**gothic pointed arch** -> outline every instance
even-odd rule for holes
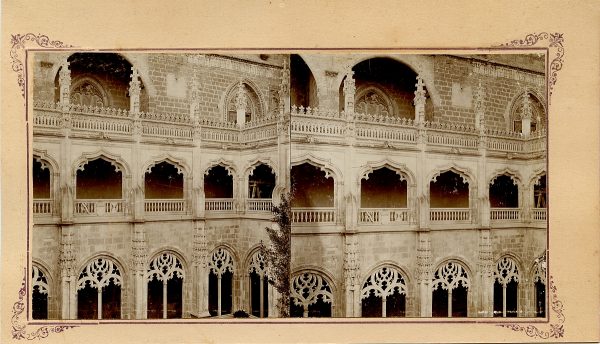
[[[76,286],[77,286],[78,307],[77,311],[79,319],[92,319],[121,318],[121,305],[122,301],[121,297],[125,273],[120,265],[111,257],[107,255],[98,255],[90,260],[80,271]]]
[[[237,168],[234,162],[230,160],[222,159],[224,158],[221,158],[213,160],[207,162],[202,170],[204,171],[203,175],[207,175],[210,170],[214,167],[217,166],[221,166],[225,168],[230,176],[235,177],[238,173]]]
[[[72,104],[87,106],[110,107],[120,109],[128,109],[130,105],[129,84],[131,80],[132,69],[140,65],[144,71],[140,74],[141,80],[141,109],[147,112],[148,104],[148,93],[145,86],[149,83],[147,67],[147,62],[141,62],[131,54],[123,54],[108,52],[76,52],[71,54],[62,55],[57,58],[53,72],[55,76],[55,87],[59,82],[59,75],[64,67],[63,58],[69,63],[69,73],[71,78],[70,99]],[[55,93],[55,101],[60,100],[58,87]],[[153,86],[151,88],[152,94],[156,93]]]
[[[443,173],[448,172],[453,172],[461,176],[464,183],[468,183],[471,186],[475,186],[476,179],[474,175],[469,168],[462,167],[454,163],[449,164],[441,165],[432,170],[428,176],[427,180],[435,182],[437,178]]]
[[[505,253],[501,258],[496,261],[493,273],[494,279],[494,316],[513,317],[518,315],[518,287],[521,280],[521,270],[514,256]]]
[[[43,265],[37,262],[32,262],[31,269],[31,280],[30,287],[31,299],[32,319],[49,319],[49,301],[53,293],[51,275]]]
[[[505,118],[508,130],[508,131],[521,132],[521,121],[523,118],[524,97],[527,96],[530,105],[531,117],[531,132],[545,129],[547,125],[547,111],[545,97],[535,89],[531,88],[526,88],[526,89],[514,95],[507,107],[505,113]]]
[[[75,176],[77,170],[83,170],[88,162],[99,158],[107,161],[111,163],[114,167],[116,172],[123,172],[124,177],[130,177],[131,175],[130,167],[126,162],[120,155],[111,153],[103,149],[100,149],[94,152],[88,152],[84,153],[78,158],[74,162],[72,170]]]
[[[455,259],[447,259],[434,270],[433,277],[431,284],[432,288],[432,315],[435,317],[464,317],[468,316],[468,302],[469,292],[472,288],[471,276],[473,276],[466,264],[459,260]]]
[[[332,308],[334,301],[334,294],[330,280],[323,274],[313,270],[303,270],[292,275],[291,284],[291,316],[314,317],[332,317]]]
[[[142,173],[150,173],[152,168],[156,165],[162,162],[166,162],[172,165],[177,168],[178,173],[184,175],[184,177],[190,176],[190,168],[187,164],[184,159],[175,157],[169,153],[163,153],[153,157],[147,160],[142,166]]]
[[[390,116],[398,112],[397,106],[393,103],[388,95],[378,87],[374,85],[359,87],[356,92],[355,99],[355,112],[367,115]]]
[[[496,179],[497,178],[503,175],[510,177],[513,181],[515,185],[520,186],[523,184],[523,179],[519,171],[511,168],[507,166],[503,168],[494,170],[494,171],[489,174],[487,180],[490,182],[487,184],[493,184]]]
[[[233,252],[228,246],[220,245],[213,250],[209,255],[208,260],[209,286],[208,299],[209,311],[212,316],[220,316],[224,314],[228,314],[233,312],[233,295],[235,291],[233,284],[233,276],[238,273],[236,261],[234,257]]]
[[[110,96],[99,81],[94,76],[82,76],[74,80],[71,85],[70,98],[70,103],[76,105],[96,107],[112,107],[112,101]]]
[[[209,256],[208,267],[210,272],[220,276],[227,272],[235,273],[237,257],[231,247],[222,244],[217,247],[211,252]]]
[[[416,180],[414,174],[410,170],[405,164],[396,162],[386,157],[384,159],[376,161],[369,161],[365,164],[360,167],[358,175],[358,179],[357,183],[360,184],[361,179],[368,179],[370,174],[374,171],[381,168],[385,167],[396,172],[400,176],[401,180],[406,180],[409,185],[414,185]]]
[[[42,150],[34,148],[33,150],[33,154],[32,155],[34,160],[35,160],[42,164],[42,168],[47,168],[51,170],[49,171],[53,174],[59,175],[60,171],[59,166],[57,162],[52,156],[48,154],[46,150]]]
[[[256,167],[260,165],[265,165],[269,167],[277,177],[279,171],[279,167],[276,161],[267,156],[260,156],[248,160],[248,161],[243,169],[244,173],[244,177],[247,178],[252,175]]]
[[[298,156],[292,158],[291,167],[297,166],[306,163],[318,168],[325,173],[325,178],[332,178],[336,181],[342,180],[343,176],[341,170],[334,165],[332,163],[330,159],[326,159],[320,158],[316,156],[311,153],[305,153],[305,154]]]
[[[169,249],[161,251],[153,256],[150,260],[146,270],[146,278],[148,291],[147,310],[147,314],[148,318],[181,318],[183,311],[183,287],[186,274],[183,260],[180,255]]]
[[[406,66],[416,74],[420,75],[423,79],[427,92],[430,96],[434,107],[440,106],[442,101],[440,94],[434,86],[434,80],[433,61],[428,56],[389,54],[375,54],[354,55],[351,60],[347,61],[348,68],[353,68],[360,63],[370,59],[381,58],[391,59]],[[341,72],[336,81],[338,85],[341,85],[345,76],[345,75]]]
[[[362,316],[380,316],[384,317],[395,316],[405,316],[406,310],[406,297],[409,293],[409,282],[404,271],[393,263],[383,263],[371,271],[364,280],[360,294],[360,298],[362,302]]]
[[[246,114],[246,121],[244,122],[254,121],[265,116],[266,112],[265,101],[258,85],[253,81],[247,78],[243,78],[231,84],[230,84],[222,95],[219,104],[222,114],[222,118],[224,122],[235,122],[235,114],[242,101]],[[240,94],[240,89],[241,85],[243,89]]]

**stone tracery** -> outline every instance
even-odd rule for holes
[[[324,303],[332,303],[333,295],[330,287],[326,280],[321,276],[315,273],[309,272],[305,272],[295,276],[292,280],[291,297],[295,305],[303,307],[306,314],[308,310],[308,306],[316,303],[320,297]]]

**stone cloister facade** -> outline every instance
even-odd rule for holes
[[[36,319],[141,319],[223,317],[242,309],[256,317],[277,317],[276,301],[279,296],[269,282],[269,269],[258,247],[269,240],[264,227],[271,226],[271,209],[288,190],[292,189],[292,317],[440,317],[545,316],[547,222],[546,173],[546,107],[543,57],[534,56],[357,54],[225,55],[185,53],[61,53],[36,53],[34,58],[33,107],[31,270],[32,316]]]

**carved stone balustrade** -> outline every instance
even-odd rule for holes
[[[546,221],[547,219],[547,209],[545,208],[534,208],[532,212],[532,216],[534,221]]]
[[[512,222],[521,220],[522,214],[522,208],[490,208],[490,220],[494,222]]]
[[[430,221],[438,223],[471,223],[471,217],[472,210],[469,208],[430,208]]]
[[[246,207],[247,211],[252,212],[268,212],[270,213],[272,211],[273,207],[272,199],[250,199],[246,200]]]
[[[205,201],[205,210],[208,211],[233,211],[234,209],[234,200],[231,198],[206,198]]]
[[[335,207],[326,207],[302,208],[296,207],[292,209],[292,223],[335,223],[336,220],[335,215]]]
[[[52,207],[53,200],[49,199],[34,199],[33,202],[33,214],[36,215],[51,215],[53,212],[53,205]]]
[[[147,213],[173,214],[178,214],[186,212],[186,201],[181,199],[154,199],[150,200],[146,199],[144,203],[144,211]]]
[[[397,224],[401,223],[404,224],[408,224],[410,220],[410,213],[409,209],[405,208],[360,208],[358,212],[359,218],[359,223],[364,224]]]
[[[87,216],[118,216],[125,215],[126,206],[125,205],[125,201],[122,199],[80,199],[75,201],[74,211],[76,215]]]

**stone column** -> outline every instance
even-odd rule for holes
[[[414,93],[415,97],[414,96],[415,116],[415,121],[419,123],[425,123],[425,112],[426,96],[426,92],[425,85],[423,79],[420,75],[417,75],[416,89]]]
[[[532,111],[530,102],[529,95],[526,91],[523,97],[522,114],[522,133],[524,137],[528,137],[529,136],[531,131],[531,127]]]
[[[130,112],[135,113],[140,111],[140,103],[141,83],[139,79],[139,74],[136,68],[132,66],[131,80],[129,84],[130,108]]]
[[[61,237],[59,263],[61,275],[61,319],[76,319],[77,315],[76,303],[77,297],[77,273],[74,269],[75,259],[73,240],[73,230],[72,226],[62,224],[60,228]]]
[[[60,66],[61,66],[59,74],[59,98],[60,104],[67,108],[70,103],[71,74],[70,73],[69,66],[70,64],[67,59],[66,55],[62,60]]]
[[[354,72],[350,69],[346,73],[346,77],[344,81],[343,92],[344,90],[344,111],[346,115],[354,113],[355,109],[354,110],[355,94],[356,89],[355,85],[355,81],[353,77]]]
[[[211,316],[208,310],[208,280],[209,276],[208,261],[208,247],[206,235],[205,224],[203,220],[194,220],[194,229],[193,248],[192,275],[194,288],[193,303],[191,313],[199,318]]]
[[[425,111],[426,93],[423,80],[418,74],[414,101],[415,109],[415,122],[418,127],[417,147],[419,151],[417,158],[416,171],[416,187],[415,210],[417,219],[416,222],[418,228],[427,230],[429,227],[429,199],[428,188],[429,180],[426,180],[427,172],[425,162],[427,139],[427,133],[425,125]]]
[[[74,172],[71,168],[71,141],[70,137],[71,129],[70,99],[71,78],[67,56],[61,62],[61,68],[59,74],[60,103],[62,112],[61,117],[61,131],[63,138],[60,142],[60,160],[59,164],[60,174],[60,180],[59,184],[60,194],[59,203],[61,219],[63,223],[70,223],[72,220],[75,196],[75,187]]]
[[[494,295],[493,257],[490,233],[490,229],[479,229],[478,274],[478,282],[480,295],[479,296],[476,303],[476,308],[478,311],[477,317],[493,317]]]
[[[482,228],[489,228],[490,224],[489,184],[487,178],[487,137],[485,131],[485,91],[480,81],[475,93],[474,101],[475,116],[476,114],[475,126],[479,133],[478,148],[479,157],[478,157],[477,180],[473,182],[477,183],[477,194],[474,194],[475,200],[473,203],[473,213],[478,218],[474,219]]]
[[[345,233],[344,256],[344,278],[345,300],[345,317],[360,317],[360,308],[358,304],[360,301],[360,259],[359,255],[357,234]]]
[[[244,83],[241,80],[238,85],[236,98],[235,101],[236,110],[237,118],[237,126],[241,128],[244,127],[246,111],[247,107],[247,97]]]
[[[144,225],[142,222],[135,222],[131,225],[133,226],[132,245],[132,265],[134,304],[134,310],[133,314],[135,319],[147,319],[147,286],[148,286],[146,277],[147,263],[147,249],[148,251],[146,236]]]
[[[140,160],[140,143],[142,135],[142,122],[140,118],[140,100],[141,84],[137,70],[132,66],[131,80],[129,85],[130,105],[130,114],[133,120],[133,136],[134,142],[131,146],[132,162],[131,161],[132,171],[132,186],[129,196],[130,198],[131,210],[134,220],[139,221],[143,219],[145,211],[144,210],[145,197],[144,192],[144,176],[146,171],[140,171],[140,166],[142,162]]]
[[[419,301],[419,310],[418,314],[422,317],[432,317],[432,287],[431,283],[432,279],[432,265],[431,242],[429,230],[425,231],[419,231],[417,234],[418,245],[417,246],[417,281],[419,293],[418,297]]]

